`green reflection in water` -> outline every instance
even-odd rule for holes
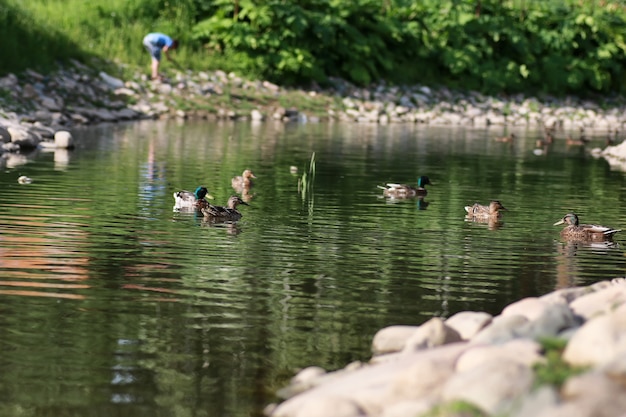
[[[150,122],[96,127],[74,132],[81,144],[76,151],[32,154],[28,165],[7,165],[1,178],[0,215],[3,220],[0,293],[1,415],[245,416],[258,414],[299,366],[319,365],[332,370],[355,360],[368,360],[371,339],[379,328],[393,324],[419,324],[436,314],[446,317],[464,309],[497,312],[510,301],[564,287],[623,275],[626,262],[621,246],[606,248],[564,244],[551,224],[574,209],[584,221],[623,227],[626,218],[620,211],[624,197],[624,174],[611,171],[606,163],[557,141],[547,154],[532,154],[536,133],[523,131],[514,145],[493,142],[494,131],[349,124],[287,125],[282,124]],[[233,193],[229,178],[251,168],[258,178],[246,197],[250,206],[241,208],[244,217],[238,224],[206,224],[199,215],[172,212],[174,190],[206,185],[220,205]],[[428,175],[434,183],[425,199],[390,202],[382,199],[377,185],[389,182],[415,183],[419,175]],[[465,222],[463,205],[499,198],[509,210],[499,225]],[[308,169],[315,154],[314,190],[302,198],[297,181]],[[26,186],[16,184],[18,175],[27,175],[35,181]]]

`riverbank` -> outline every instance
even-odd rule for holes
[[[541,99],[519,95],[507,97],[488,97],[475,92],[459,92],[419,85],[403,87],[382,84],[360,89],[344,81],[335,80],[333,88],[301,90],[287,89],[266,81],[248,80],[221,71],[192,73],[179,71],[170,79],[158,82],[149,81],[144,74],[136,73],[127,80],[116,78],[73,61],[73,65],[45,75],[28,70],[18,76],[10,74],[0,79],[0,125],[28,131],[29,141],[21,140],[20,146],[33,146],[52,137],[56,131],[80,125],[150,118],[186,118],[292,122],[309,123],[328,121],[383,124],[400,123],[488,128],[549,128],[565,135],[577,136],[587,130],[603,131],[619,139],[626,123],[626,100],[622,97],[605,98],[600,102],[571,97],[563,98],[545,97]]]
[[[584,287],[561,289],[540,297],[523,299],[508,306],[497,316],[471,311],[460,312],[447,319],[434,318],[419,326],[391,326],[380,330],[374,337],[372,344],[373,358],[367,363],[351,363],[341,370],[327,373],[317,366],[304,369],[294,377],[291,385],[278,393],[286,400],[278,405],[267,406],[266,413],[272,417],[332,417],[481,416],[555,417],[623,416],[626,407],[626,278],[618,278]]]

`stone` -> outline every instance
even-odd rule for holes
[[[122,88],[125,86],[123,81],[115,77],[111,76],[106,73],[102,71],[99,74],[99,76],[111,90]]]
[[[401,351],[404,347],[407,341],[413,333],[415,333],[419,327],[417,326],[395,325],[386,327],[378,331],[374,336],[372,344],[372,350],[375,355],[378,355],[393,352]]]
[[[617,355],[626,354],[626,305],[622,304],[621,306],[611,313],[588,320],[572,337],[567,345],[562,358],[567,362],[573,365],[587,366],[603,365],[615,359]]]
[[[533,391],[521,401],[519,405],[517,405],[511,415],[511,417],[535,417],[545,410],[549,410],[555,408],[559,403],[559,395],[555,388],[551,386],[543,386]]]
[[[477,367],[492,360],[500,361],[506,360],[516,362],[530,368],[536,363],[543,362],[543,357],[541,354],[541,346],[533,340],[525,339],[515,339],[505,343],[496,345],[475,346],[463,353],[456,364],[456,372],[463,372]]]
[[[462,341],[461,337],[457,331],[446,325],[444,321],[438,317],[434,317],[420,326],[406,341],[404,347],[403,351],[426,349],[447,344]]]
[[[492,321],[492,315],[483,312],[464,311],[455,314],[447,319],[444,324],[458,332],[463,340],[469,340]]]
[[[520,337],[519,328],[529,322],[526,317],[518,315],[511,315],[503,316],[501,315],[494,318],[491,323],[483,329],[471,339],[471,343],[478,344],[502,343],[518,337]]]
[[[619,283],[606,287],[602,287],[597,291],[579,298],[571,302],[570,306],[574,312],[588,320],[596,316],[605,314],[626,303],[626,284]]]
[[[402,401],[385,407],[379,417],[396,417],[419,416],[426,414],[435,404],[432,400],[408,400],[406,401]]]
[[[11,141],[11,135],[10,133],[5,127],[1,126],[0,127],[0,143],[10,143]]]
[[[511,410],[513,406],[524,394],[528,393],[532,385],[533,373],[531,369],[515,361],[507,360],[492,360],[484,363],[467,371],[456,373],[446,382],[443,388],[442,398],[446,401],[466,401],[478,407],[489,415],[494,415]]]
[[[72,134],[68,131],[62,130],[58,130],[54,135],[54,142],[56,147],[62,149],[71,149],[75,147],[74,140]]]

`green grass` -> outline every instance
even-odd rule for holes
[[[556,387],[561,387],[566,380],[583,372],[588,368],[584,367],[571,366],[564,361],[562,357],[563,352],[567,344],[566,340],[555,338],[544,338],[539,341],[542,346],[546,360],[545,363],[538,364],[534,366],[535,376],[535,387],[546,385],[552,385]]]

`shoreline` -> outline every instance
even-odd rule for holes
[[[483,312],[467,311],[458,313],[445,320],[436,317],[419,326],[389,326],[378,331],[372,342],[373,358],[367,363],[353,363],[340,370],[329,372],[314,366],[302,370],[292,380],[291,384],[277,393],[283,402],[266,406],[265,413],[271,417],[323,417],[488,416],[543,417],[623,416],[626,409],[626,285],[626,278],[616,278],[591,285],[557,290],[543,296],[526,298],[511,304],[495,317]]]
[[[252,81],[220,71],[208,72],[177,72],[171,80],[151,81],[143,74],[134,74],[131,80],[122,80],[74,61],[71,65],[46,76],[29,69],[18,76],[10,74],[0,79],[0,127],[29,131],[20,136],[29,136],[29,141],[21,139],[20,146],[35,146],[52,138],[57,130],[70,130],[73,126],[133,120],[166,118],[247,120],[257,122],[268,120],[307,123],[334,121],[381,124],[406,123],[434,126],[453,126],[483,128],[495,127],[505,131],[510,128],[528,128],[558,130],[560,134],[583,135],[586,130],[602,131],[617,138],[626,133],[626,98],[616,97],[597,102],[571,97],[559,98],[547,97],[543,100],[519,94],[511,97],[490,97],[474,92],[456,92],[443,88],[437,89],[419,85],[402,87],[380,84],[365,88],[356,87],[344,81],[335,80],[333,89],[296,90],[284,88],[266,81]]]

